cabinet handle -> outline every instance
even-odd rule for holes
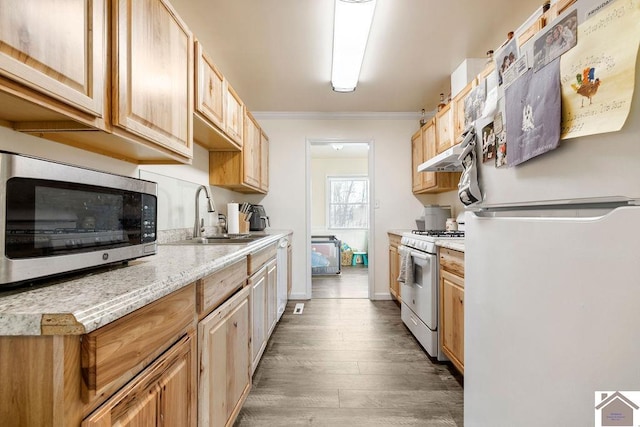
[[[233,322],[234,327],[237,327],[238,326],[238,322],[236,321]]]

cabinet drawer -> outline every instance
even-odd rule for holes
[[[190,285],[82,337],[82,369],[84,398],[87,403],[96,398],[106,398],[127,382],[174,343],[195,320],[195,284]]]
[[[255,253],[248,255],[248,274],[251,275],[257,271],[269,260],[276,256],[277,246],[277,242],[271,245],[260,250]]]
[[[238,289],[244,285],[247,277],[247,258],[242,258],[241,260],[225,268],[202,279],[198,280],[197,285],[197,311],[200,319],[216,308]]]
[[[440,256],[439,254],[441,268],[457,275],[464,278],[464,253],[457,251],[452,250],[445,248],[440,248]]]

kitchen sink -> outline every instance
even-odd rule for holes
[[[265,237],[264,235],[253,235],[249,234],[245,235],[229,235],[225,234],[223,235],[208,236],[192,239],[190,239],[167,243],[167,245],[200,245],[198,244],[211,245],[236,244],[246,244]]]

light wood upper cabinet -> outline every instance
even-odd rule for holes
[[[261,176],[260,169],[261,163],[260,159],[261,153],[261,130],[257,122],[250,112],[246,111],[244,123],[244,135],[245,135],[243,147],[243,182],[247,185],[260,189],[260,180]]]
[[[437,134],[437,123],[436,119],[431,119],[422,129],[423,161],[426,161],[436,156]],[[441,181],[445,179],[448,175],[443,175],[440,173],[430,171],[428,172],[421,172],[422,178],[422,190],[426,191],[432,189],[437,188],[438,184],[438,178],[440,177]]]
[[[193,83],[193,35],[167,1],[161,0],[114,0],[113,26],[115,36],[113,57],[114,65],[113,112],[113,125],[160,145],[187,158],[192,157]]]
[[[0,3],[0,118],[15,130],[134,163],[190,163],[193,156],[193,36],[166,0],[120,0],[116,1],[92,0],[57,0],[47,1],[27,0]]]
[[[56,99],[70,106],[99,118],[104,115],[105,65],[107,49],[105,29],[106,19],[105,0],[70,1],[66,0],[52,0],[44,2],[39,0],[0,1],[0,75],[24,85],[38,92]]]
[[[411,141],[412,153],[412,189],[414,193],[421,191],[423,188],[423,177],[422,173],[417,171],[417,166],[424,161],[424,156],[422,138],[422,131],[418,130],[412,137]]]
[[[225,112],[226,116],[226,125],[225,130],[231,139],[241,146],[243,145],[243,141],[244,121],[245,117],[244,112],[244,103],[232,87],[227,80],[226,85],[226,108]]]
[[[212,150],[218,150],[239,151],[243,144],[234,128],[238,125],[235,109],[231,114],[227,114],[228,104],[228,97],[231,97],[234,108],[238,108],[234,97],[235,93],[229,94],[228,83],[222,74],[216,67],[213,61],[204,50],[203,45],[196,40],[195,45],[195,84],[194,141],[206,148]],[[232,135],[227,134],[227,128],[231,129]]]
[[[225,97],[224,77],[220,71],[216,68],[212,60],[203,49],[201,43],[195,41],[196,57],[196,64],[195,68],[196,76],[196,110],[221,129],[224,129],[225,125],[224,115]]]
[[[439,154],[443,152],[454,145],[453,134],[453,111],[451,108],[451,102],[450,102],[442,108],[442,110],[437,112],[435,117],[436,127],[436,154]]]
[[[261,130],[260,159],[260,187],[263,192],[267,193],[269,188],[269,140],[266,134]]]
[[[250,287],[245,287],[198,324],[199,338],[200,365],[198,425],[202,427],[211,426],[211,427],[231,425],[236,417],[251,388],[250,329],[250,307],[249,303]]]
[[[475,79],[465,86],[454,98],[452,102],[453,106],[453,135],[454,145],[457,143],[465,128],[465,108],[464,103],[466,98],[474,87],[476,86],[476,81]]]
[[[245,109],[244,116],[244,142],[241,152],[219,151],[210,151],[209,173],[210,184],[245,193],[268,193],[268,171],[269,163],[268,159],[269,141],[252,114]]]
[[[412,172],[413,176],[412,185],[413,194],[436,193],[456,189],[460,176],[460,172],[417,172],[417,166],[436,155],[437,135],[437,120],[433,117],[417,132],[412,137]]]
[[[464,373],[464,254],[450,249],[440,248],[440,255],[440,327],[440,340],[443,351],[461,373]]]

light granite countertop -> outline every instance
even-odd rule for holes
[[[200,245],[159,245],[155,255],[130,261],[127,265],[98,269],[90,273],[78,274],[69,279],[53,281],[26,288],[21,288],[0,292],[0,335],[43,335],[42,326],[46,325],[50,331],[58,328],[66,334],[82,334],[90,332],[118,319],[195,281],[225,267],[289,234],[289,231],[268,231],[263,238],[246,244]]]
[[[462,252],[465,252],[464,238],[459,240],[436,240],[436,245],[442,247]]]

